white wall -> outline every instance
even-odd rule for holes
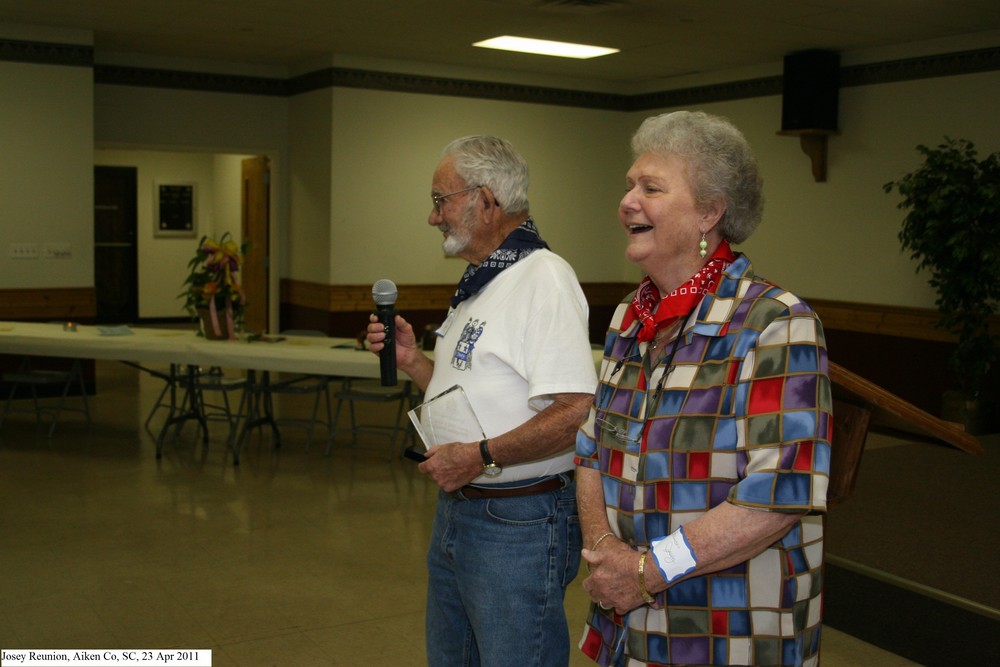
[[[842,88],[840,95],[840,135],[829,139],[828,182],[813,182],[809,158],[802,153],[797,138],[775,135],[780,126],[781,100],[779,96],[702,106],[705,111],[727,116],[744,131],[758,158],[765,182],[765,222],[741,249],[751,257],[758,272],[803,296],[857,302],[933,308],[936,295],[927,284],[927,273],[915,273],[915,263],[900,248],[897,236],[904,213],[896,209],[900,196],[883,193],[882,185],[920,166],[920,156],[915,149],[917,144],[937,145],[946,135],[973,140],[982,157],[1000,149],[1000,128],[995,111],[1000,105],[1000,71],[884,85]],[[633,129],[650,113],[633,115]]]
[[[511,141],[527,158],[531,177],[530,206],[543,238],[574,265],[582,281],[621,281],[623,242],[613,222],[621,180],[617,175],[627,163],[620,113],[510,102],[467,99],[337,88],[334,93],[333,120],[331,262],[329,283],[367,283],[386,277],[400,283],[456,283],[466,265],[461,260],[445,258],[440,249],[441,235],[428,225],[432,175],[445,145],[457,137],[479,133],[497,134]]]
[[[280,97],[114,85],[95,85],[94,90],[94,139],[103,147],[168,148],[172,149],[255,154],[278,152],[287,145],[287,99]]]
[[[212,154],[213,180],[212,202],[213,208],[213,234],[219,237],[228,231],[236,241],[240,241],[243,209],[242,186],[242,161],[252,156],[246,155]]]
[[[328,284],[332,253],[330,246],[331,230],[331,194],[330,177],[331,171],[332,93],[328,89],[296,96],[290,100],[290,176],[289,191],[290,217],[283,234],[280,270],[282,276],[300,280]],[[338,155],[338,161],[348,160],[349,156]]]
[[[442,146],[456,136],[487,131],[509,138],[528,158],[532,172],[531,205],[544,237],[573,264],[583,282],[637,280],[637,272],[622,259],[623,240],[614,220],[629,159],[627,138],[649,112],[625,113],[510,102],[339,88],[285,98],[91,84],[90,69],[1,62],[0,77],[5,94],[0,99],[0,154],[19,157],[0,164],[0,231],[4,242],[70,240],[74,247],[89,248],[92,232],[92,150],[151,149],[239,154],[268,153],[282,166],[273,180],[274,280],[283,277],[327,283],[367,283],[386,276],[410,284],[453,282],[462,270],[461,262],[442,258],[437,234],[425,226],[431,174]],[[841,89],[841,136],[830,139],[828,183],[813,183],[808,160],[794,138],[775,136],[781,119],[779,96],[703,105],[703,109],[731,117],[752,142],[764,173],[767,202],[763,227],[744,247],[761,273],[807,297],[930,308],[935,297],[895,239],[902,216],[880,186],[919,165],[916,143],[935,144],[946,135],[972,139],[983,154],[1000,150],[1000,125],[995,121],[1000,93],[1000,72]],[[81,251],[63,264],[14,262],[0,251],[0,288],[92,285],[91,253]],[[148,279],[142,287],[143,316],[155,316],[150,303],[163,302],[164,294],[150,294]]]
[[[0,188],[0,286],[8,288],[85,287],[94,285],[93,260],[93,95],[92,70],[84,67],[65,67],[0,61]],[[10,244],[36,244],[39,256],[34,259],[11,259]],[[46,244],[70,245],[70,258],[50,259],[45,257]]]
[[[527,157],[532,171],[531,205],[544,237],[574,265],[582,281],[638,281],[638,271],[623,259],[624,240],[615,219],[629,161],[628,140],[643,118],[665,110],[627,114],[526,104],[347,89],[334,90],[331,195],[330,283],[366,283],[385,276],[409,283],[451,282],[461,270],[461,261],[442,258],[438,235],[426,226],[430,178],[441,147],[455,136],[486,131],[510,138]],[[775,96],[704,105],[697,108],[729,117],[744,131],[756,152],[765,181],[765,217],[759,230],[743,247],[760,273],[807,297],[880,304],[933,308],[935,295],[896,239],[903,213],[897,210],[898,196],[884,194],[882,185],[919,166],[918,143],[937,144],[945,135],[973,140],[983,156],[1000,148],[1000,128],[994,112],[1000,102],[1000,71],[889,84],[842,88],[840,95],[840,135],[829,139],[828,181],[814,183],[809,158],[802,152],[797,138],[780,136],[781,97]]]

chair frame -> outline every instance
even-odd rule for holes
[[[176,364],[166,373],[126,362],[164,381],[164,386],[150,410],[144,423],[144,428],[157,443],[157,458],[162,454],[162,445],[169,427],[173,424],[175,438],[186,420],[194,420],[198,422],[203,434],[203,442],[208,443],[208,432],[207,421],[216,420],[226,421],[229,426],[227,446],[231,446],[238,432],[240,409],[234,415],[228,396],[229,392],[242,390],[241,407],[245,399],[247,384],[246,378],[226,378],[219,367],[213,367],[206,371],[197,366],[187,365],[182,372]],[[149,425],[156,413],[163,408],[168,408],[168,416],[158,434],[154,435]],[[208,404],[203,396],[206,391],[222,392],[223,405]],[[179,402],[177,395],[178,388],[183,392]],[[169,394],[169,400],[163,400]]]
[[[11,383],[11,388],[3,412],[0,416],[0,427],[1,429],[9,414],[17,412],[34,412],[38,423],[42,423],[42,415],[51,412],[53,416],[46,436],[51,438],[62,412],[83,412],[88,428],[92,423],[80,359],[73,359],[69,371],[32,369],[30,356],[23,356],[19,371],[4,373],[2,377],[3,381]],[[40,403],[37,388],[41,386],[61,384],[63,387],[57,405],[53,407]],[[13,407],[18,389],[21,385],[29,385],[34,408],[30,410]],[[82,407],[67,406],[66,402],[74,381],[79,385]]]
[[[31,367],[31,357],[27,355],[21,358],[21,365],[18,371],[3,374],[3,381],[11,383],[10,392],[7,396],[7,403],[0,418],[0,429],[7,420],[7,416],[13,412],[34,412],[39,424],[42,424],[42,414],[52,412],[52,422],[49,426],[47,437],[51,438],[59,421],[59,415],[65,412],[82,412],[87,421],[87,427],[90,428],[90,406],[87,400],[87,387],[83,379],[83,366],[78,359],[74,359],[68,371],[36,370]],[[39,403],[38,387],[57,384],[63,385],[58,404],[54,407]],[[31,399],[34,406],[34,410],[23,410],[14,407],[18,388],[22,385],[28,385],[31,389]],[[84,406],[77,408],[65,405],[74,381],[80,389],[80,396]]]
[[[256,371],[249,371],[245,403],[241,403],[240,412],[243,417],[243,424],[234,448],[234,465],[238,465],[240,450],[251,429],[270,426],[275,447],[281,447],[280,425],[288,425],[306,428],[307,436],[306,453],[310,449],[317,420],[321,399],[325,405],[327,429],[332,427],[329,388],[330,376],[316,375],[304,375],[272,383],[270,371],[260,371],[260,381],[256,381]],[[275,418],[273,400],[274,395],[304,395],[315,394],[311,415],[310,419]]]
[[[394,453],[401,450],[397,447],[397,439],[402,431],[404,435],[403,445],[408,437],[413,442],[415,438],[413,430],[406,425],[401,425],[405,411],[415,406],[416,398],[411,379],[389,388],[373,384],[373,380],[345,377],[340,390],[334,393],[337,404],[329,435],[325,455],[330,455],[336,433],[346,431],[351,433],[351,445],[356,447],[358,433],[364,431],[372,431],[389,435],[390,441],[389,445],[388,460],[392,459]],[[355,401],[382,403],[399,402],[393,425],[379,424],[358,424],[355,408]],[[346,428],[337,427],[344,401],[348,403],[350,422],[350,427]]]

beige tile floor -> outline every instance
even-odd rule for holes
[[[225,425],[212,423],[212,442],[205,448],[189,425],[156,461],[153,440],[141,427],[160,388],[159,382],[116,362],[97,362],[99,394],[92,402],[93,426],[88,431],[77,415],[67,416],[49,440],[28,415],[13,416],[0,433],[0,648],[210,648],[215,665],[425,665],[422,634],[425,575],[423,563],[437,491],[407,460],[388,460],[385,439],[362,440],[355,449],[339,443],[330,458],[324,458],[322,442],[306,453],[300,429],[285,429],[282,449],[275,451],[267,438],[253,440],[245,450],[241,466],[235,470],[225,447]],[[827,627],[824,634],[823,665],[879,667],[915,664]],[[567,595],[566,605],[575,639],[587,605],[578,581]],[[302,414],[303,405],[284,402],[277,407],[284,414]],[[593,664],[574,651],[572,666]]]

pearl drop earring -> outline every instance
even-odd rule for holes
[[[706,234],[702,233],[700,242],[699,243],[699,256],[703,258],[707,255],[707,248],[708,244],[706,238]]]

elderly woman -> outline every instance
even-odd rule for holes
[[[628,238],[626,254],[646,275],[636,291],[618,306],[607,334],[599,387],[589,417],[577,438],[578,500],[584,539],[583,556],[590,572],[583,585],[593,601],[580,649],[600,665],[818,665],[822,583],[822,514],[826,504],[832,418],[824,334],[816,314],[800,299],[755,274],[747,257],[732,251],[730,244],[742,243],[758,225],[762,211],[761,179],[745,137],[728,121],[702,113],[675,112],[646,119],[632,140],[635,161],[628,172],[618,219]]]

